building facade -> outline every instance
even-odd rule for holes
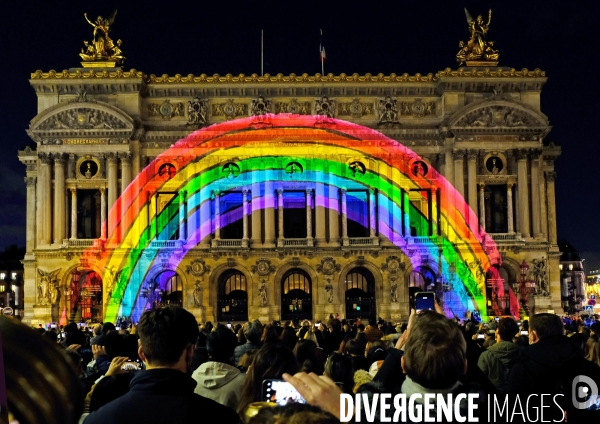
[[[323,319],[335,313],[350,318],[406,319],[414,292],[433,291],[443,300],[447,313],[461,317],[476,309],[484,315],[526,315],[563,308],[556,226],[554,163],[561,149],[545,139],[551,128],[541,109],[540,94],[546,79],[544,72],[497,67],[499,53],[486,38],[489,22],[471,20],[471,41],[462,44],[456,59],[467,67],[425,75],[372,75],[156,76],[122,69],[124,55],[108,34],[114,17],[88,22],[101,30],[81,54],[83,68],[33,73],[30,82],[37,95],[38,111],[27,130],[35,145],[18,153],[26,169],[27,197],[27,243],[24,261],[24,320],[33,324],[62,320],[114,320],[121,316],[136,320],[144,310],[164,304],[180,304],[193,311],[199,320],[233,321],[305,318]]]

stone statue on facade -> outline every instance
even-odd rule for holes
[[[536,289],[536,293],[543,295],[549,295],[546,274],[546,261],[543,257],[541,260],[535,259],[532,260],[533,267],[532,271]]]
[[[261,284],[258,291],[261,301],[261,306],[267,306],[268,302],[268,294],[266,284],[266,280],[262,278],[261,283]]]
[[[325,285],[325,289],[327,293],[328,299],[327,297],[327,302],[330,304],[332,304],[334,300],[333,291],[333,286],[331,283],[331,279],[328,278],[327,280],[327,284]]]
[[[203,289],[201,285],[201,281],[200,280],[196,280],[195,284],[195,288],[193,292],[193,296],[194,306],[198,307],[202,307],[204,305],[202,304],[203,298]]]
[[[110,28],[113,23],[117,13],[116,9],[107,20],[99,15],[95,22],[90,21],[85,12],[84,17],[89,24],[94,27],[93,40],[91,43],[84,41],[86,48],[81,51],[80,56],[84,61],[84,68],[88,62],[112,62],[111,66],[121,65],[125,59],[120,48],[121,40],[117,40],[116,44],[109,36]]]
[[[57,277],[61,270],[61,268],[57,269],[57,270],[49,272],[45,272],[38,268],[38,272],[40,276],[40,281],[38,284],[38,305],[53,305],[58,299],[58,279]]]
[[[398,297],[397,290],[398,286],[396,277],[393,277],[389,280],[391,281],[390,294],[390,299],[392,303],[397,303],[398,301]]]
[[[477,66],[483,64],[480,62],[487,62],[486,64],[496,66],[499,56],[499,52],[493,48],[493,41],[487,41],[487,35],[489,28],[492,12],[490,8],[487,23],[485,23],[481,15],[474,20],[465,7],[465,12],[471,36],[466,45],[462,40],[459,45],[460,49],[456,56],[458,61],[461,65],[465,62],[469,65]]]
[[[188,101],[188,124],[207,125],[207,117],[208,109],[205,102],[201,101],[197,95],[193,100]]]
[[[378,126],[383,126],[381,125],[391,126],[397,123],[399,126],[398,117],[397,100],[393,100],[390,96],[386,96],[384,100],[379,100],[378,108],[379,114]]]

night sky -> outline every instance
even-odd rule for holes
[[[119,11],[110,35],[115,41],[120,38],[126,59],[124,70],[134,68],[148,74],[260,74],[260,30],[264,28],[265,74],[320,73],[319,48],[319,28],[323,29],[326,56],[325,73],[425,74],[458,67],[455,57],[460,39],[466,41],[469,35],[463,7],[467,7],[474,17],[492,8],[493,15],[488,38],[500,52],[500,66],[544,70],[549,79],[542,91],[542,112],[547,115],[553,128],[546,139],[562,146],[563,153],[556,163],[557,181],[558,238],[566,239],[587,258],[586,269],[600,266],[600,188],[599,165],[600,81],[598,43],[600,39],[600,2],[492,1],[412,2],[390,0],[382,2],[299,1],[286,3],[237,1],[159,2],[157,6],[133,2],[48,2],[3,2],[0,32],[2,40],[0,138],[0,249],[12,244],[25,245],[25,167],[17,160],[17,152],[31,142],[25,132],[36,113],[36,96],[28,81],[31,72],[67,69],[80,66],[79,54],[84,40],[91,40],[93,28],[84,20],[84,11],[92,21],[99,15],[107,18],[116,7]]]

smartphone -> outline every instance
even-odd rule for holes
[[[138,361],[132,360],[130,359],[121,365],[121,370],[132,371],[139,370],[143,367],[141,367],[141,363]]]
[[[273,402],[281,406],[291,403],[306,403],[305,399],[300,394],[291,384],[282,380],[270,379],[266,380],[263,380],[262,393],[262,401]]]
[[[435,294],[432,292],[419,292],[415,294],[416,313],[420,312],[424,310],[434,310]]]
[[[528,335],[528,331],[521,331],[520,334],[522,335],[526,335],[527,336]]]
[[[485,339],[485,335],[483,334],[479,334],[477,338],[480,339]]]
[[[52,328],[56,328],[56,324],[51,324],[50,327]]]
[[[500,318],[499,317],[495,317],[495,321],[498,322],[499,322]]]
[[[232,324],[231,323],[227,323],[227,326],[230,330],[232,326]]]
[[[118,331],[122,330],[121,329],[121,328],[122,327],[118,326],[114,328]]]

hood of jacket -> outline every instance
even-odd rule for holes
[[[505,341],[501,341],[494,344],[487,349],[487,352],[492,355],[506,365],[510,361],[518,355],[519,351],[519,347],[514,343]]]
[[[208,389],[216,389],[225,386],[237,377],[241,373],[240,370],[233,366],[225,363],[209,361],[203,364],[193,372],[192,378],[198,382],[198,384]]]

